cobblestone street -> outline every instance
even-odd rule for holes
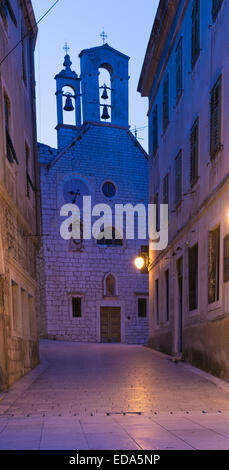
[[[223,382],[184,364],[174,364],[164,355],[140,346],[97,344],[87,344],[41,341],[41,364],[11,388],[9,392],[0,394],[0,449],[95,449],[117,449],[229,449],[229,384]]]

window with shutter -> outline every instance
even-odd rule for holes
[[[22,65],[22,72],[23,80],[26,87],[27,85],[27,77],[26,60],[26,35],[23,24],[21,24],[21,41]]]
[[[155,296],[156,306],[155,304],[156,310],[156,324],[158,327],[160,319],[159,308],[159,279],[156,279],[155,284]]]
[[[191,130],[190,141],[190,180],[191,186],[195,184],[198,178],[198,173],[199,153],[199,117],[195,122]]]
[[[179,100],[183,90],[183,59],[182,54],[183,56],[182,48],[183,50],[183,45],[182,38],[181,38],[178,44],[176,51],[176,98],[177,102]]]
[[[170,313],[169,296],[169,270],[166,270],[165,273],[165,295],[166,293],[165,299],[166,317],[166,321],[169,321],[170,317]]]
[[[192,68],[193,68],[199,56],[200,50],[200,0],[193,0],[192,13],[192,43],[191,60]]]
[[[180,151],[177,156],[175,160],[175,204],[176,206],[181,203],[182,197],[182,151]]]
[[[145,298],[139,298],[138,301],[138,317],[141,318],[146,318],[147,316],[147,299]]]
[[[72,300],[72,317],[74,318],[78,318],[82,317],[82,299],[79,297],[73,297]]]
[[[10,101],[5,92],[4,95],[4,107],[5,123],[5,127],[6,147],[6,151],[7,151],[6,155],[9,162],[13,163],[15,160],[18,165],[18,160],[10,134],[10,130],[11,112],[11,106]]]
[[[169,204],[169,174],[166,174],[166,175],[163,180],[163,204]]]
[[[158,109],[157,105],[156,105],[153,112],[153,153],[155,157],[158,147]]]
[[[221,76],[217,81],[211,93],[211,111],[210,134],[210,154],[212,159],[215,157],[221,148],[221,92],[222,94],[221,85]]]
[[[223,1],[224,0],[212,0],[212,18],[213,22],[215,21],[219,12],[219,11],[221,8]]]
[[[214,230],[209,232],[208,241],[208,300],[209,304],[215,302],[219,300],[219,279],[220,257],[220,227]]]
[[[229,280],[229,233],[224,239],[224,282],[228,282]]]
[[[0,0],[0,15],[2,18],[6,26],[7,22],[7,18],[9,13],[11,19],[15,26],[16,28],[17,26],[17,20],[12,7],[11,4],[10,0]]]
[[[163,130],[165,131],[169,123],[169,77],[168,73],[167,73],[163,86]]]
[[[156,206],[156,231],[159,232],[160,230],[160,209],[159,200],[159,196],[158,192],[157,192],[154,197],[154,203]]]
[[[189,250],[189,257],[188,255],[189,263],[189,309],[190,311],[194,310],[198,308],[198,243],[191,248]]]

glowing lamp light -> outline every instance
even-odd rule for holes
[[[144,267],[145,263],[145,259],[142,257],[140,256],[136,258],[135,261],[135,265],[138,270],[140,270]]]

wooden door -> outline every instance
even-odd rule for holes
[[[100,321],[101,337],[101,342],[105,342],[109,343],[116,342],[120,342],[121,340],[121,328],[120,323],[121,317],[120,308],[118,307],[101,307]]]

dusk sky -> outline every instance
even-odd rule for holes
[[[104,29],[108,37],[107,41],[110,46],[130,56],[129,70],[130,76],[130,125],[140,127],[147,126],[147,100],[142,98],[137,91],[139,77],[159,0],[144,0],[142,3],[136,0],[125,0],[105,1],[85,0],[81,3],[77,0],[61,0],[40,24],[35,56],[36,64],[38,141],[42,142],[54,147],[56,146],[56,111],[55,82],[54,77],[63,67],[64,52],[63,47],[66,40],[70,48],[70,54],[72,62],[72,69],[80,74],[80,64],[78,56],[82,49],[94,47],[102,44],[101,34]],[[32,0],[37,22],[54,2],[53,0]],[[145,139],[139,142],[147,149],[147,128],[139,132],[138,136]]]

